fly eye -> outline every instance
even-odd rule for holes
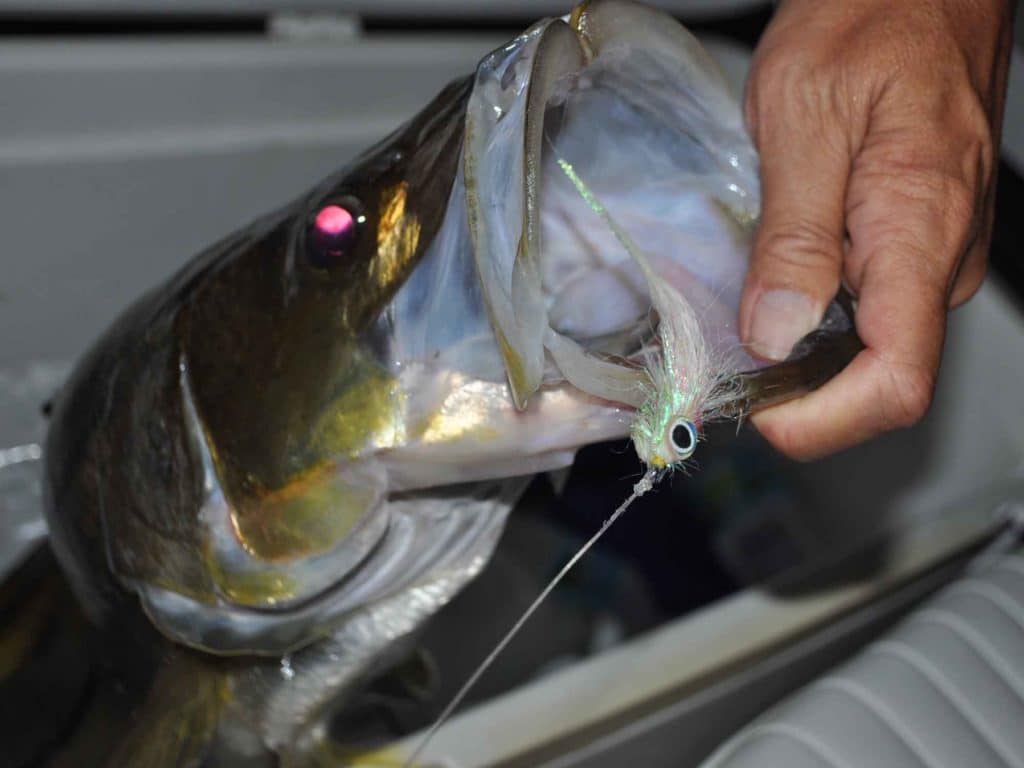
[[[341,198],[326,203],[316,210],[308,224],[307,233],[306,251],[313,266],[326,270],[351,254],[358,240],[360,229],[365,220],[357,201],[351,198]]]
[[[695,426],[691,423],[687,421],[678,421],[673,426],[670,435],[671,442],[680,459],[688,458],[695,450],[697,443],[697,432]]]

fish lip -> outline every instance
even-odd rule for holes
[[[545,472],[571,465],[576,451],[585,445],[624,438],[629,434],[631,410],[619,403],[590,396],[564,381],[548,382],[538,391],[525,412],[515,408],[506,381],[485,381],[474,376],[430,363],[407,365],[400,374],[399,389],[411,392],[443,392],[439,399],[427,401],[430,409],[406,422],[407,438],[379,453],[388,475],[389,490],[403,492]],[[459,417],[450,422],[445,414],[460,413],[466,403],[477,417],[466,421]]]
[[[524,409],[545,378],[544,334],[550,331],[540,273],[539,239],[543,216],[538,200],[544,142],[544,119],[563,79],[585,69],[589,61],[585,48],[590,49],[580,25],[586,2],[564,17],[542,19],[513,40],[484,57],[477,68],[466,114],[462,171],[465,185],[466,216],[485,305],[501,354],[512,398],[519,411]],[[521,230],[508,231],[502,218],[517,214],[521,219]],[[492,199],[499,185],[512,192],[504,201]],[[495,150],[495,137],[505,140]],[[500,177],[512,173],[511,184]]]

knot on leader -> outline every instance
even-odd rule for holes
[[[632,495],[623,505],[627,505],[637,498],[652,490],[658,479],[658,474],[657,470],[653,468],[649,468],[637,483],[634,485]]]

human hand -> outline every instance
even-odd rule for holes
[[[805,459],[830,453],[919,420],[929,408],[942,351],[947,311],[972,297],[984,278],[992,219],[995,169],[1012,31],[1011,0],[784,0],[755,53],[745,100],[747,122],[761,157],[763,212],[740,312],[740,328],[755,354],[771,359],[783,359],[796,341],[815,327],[843,278],[858,298],[855,326],[866,347],[843,372],[814,393],[754,415],[753,422],[769,441],[786,454]]]

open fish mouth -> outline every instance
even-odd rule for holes
[[[513,396],[521,409],[544,382],[549,357],[559,357],[559,336],[599,353],[629,352],[601,347],[610,338],[628,339],[649,330],[651,302],[641,271],[559,166],[568,163],[652,261],[660,276],[687,297],[705,319],[705,336],[739,368],[753,366],[736,337],[735,321],[753,226],[760,212],[757,155],[745,131],[738,101],[715,64],[691,34],[677,24],[666,24],[663,14],[629,2],[581,4],[567,18],[543,21],[481,63],[468,107],[465,158],[469,220],[486,300],[500,343]],[[609,399],[630,401],[609,391]]]
[[[797,346],[788,362],[772,366],[749,355],[736,329],[740,300],[760,208],[758,156],[745,127],[739,100],[715,62],[688,31],[654,9],[618,0],[581,3],[567,17],[542,21],[480,63],[467,110],[464,167],[468,220],[484,296],[517,408],[527,410],[531,397],[551,381],[566,380],[581,391],[626,408],[641,408],[650,389],[643,367],[645,347],[655,343],[656,306],[649,281],[631,248],[642,252],[656,279],[679,294],[700,319],[694,343],[705,346],[722,390],[707,398],[713,405],[697,419],[733,418],[815,388],[836,373],[861,348],[852,325],[852,303],[844,294],[831,305],[820,328]]]
[[[608,1],[580,5],[569,16],[541,21],[480,61],[467,103],[461,161],[441,233],[413,277],[431,288],[398,295],[392,312],[393,358],[425,362],[401,372],[426,418],[404,420],[407,439],[390,448],[386,460],[393,478],[402,488],[565,467],[581,445],[626,436],[646,378],[638,363],[657,326],[647,285],[641,269],[562,169],[568,164],[649,257],[660,277],[689,299],[702,318],[702,335],[723,365],[736,372],[758,368],[738,339],[736,317],[760,200],[756,153],[746,132],[737,99],[719,69],[692,35],[664,14],[632,3]],[[470,275],[475,290],[452,292],[452,276]]]

